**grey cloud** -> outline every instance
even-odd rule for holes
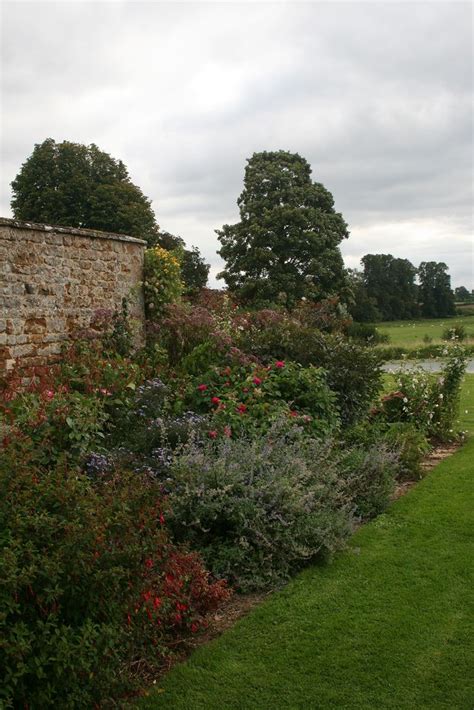
[[[422,250],[432,258],[443,258],[450,265],[455,281],[467,278],[472,251],[472,107],[472,9],[470,3],[239,3],[43,2],[4,2],[2,30],[2,177],[0,207],[4,214],[9,209],[9,184],[35,143],[49,137],[95,143],[126,163],[133,179],[153,201],[159,224],[198,245],[219,271],[214,229],[239,217],[235,201],[241,191],[245,161],[254,151],[280,148],[300,152],[313,165],[313,175],[333,192],[337,207],[349,223],[353,236],[344,244],[345,259],[353,261],[369,251],[386,251],[401,246],[416,255]],[[447,252],[441,236],[396,239],[392,248],[374,235],[380,225],[400,223],[404,235],[408,224],[423,224],[423,235],[437,220],[452,226]]]

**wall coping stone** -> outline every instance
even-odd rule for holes
[[[80,236],[84,237],[102,239],[134,243],[141,245],[146,246],[146,241],[133,237],[127,235],[100,231],[96,230],[63,226],[42,224],[38,223],[26,222],[13,219],[0,217],[0,226],[4,226],[19,229],[27,229],[46,232]]]

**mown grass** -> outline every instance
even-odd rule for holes
[[[390,345],[404,347],[409,349],[425,345],[424,337],[427,336],[432,339],[433,344],[437,344],[442,343],[442,335],[445,330],[456,325],[463,325],[468,336],[465,342],[470,344],[474,343],[474,316],[459,316],[457,317],[442,319],[430,319],[410,321],[402,321],[382,322],[376,324],[378,331],[383,334],[388,334],[390,338]]]
[[[143,708],[167,708],[175,710],[268,710],[325,709],[470,710],[474,707],[474,595],[473,534],[474,530],[474,437],[458,453],[442,462],[406,496],[394,503],[386,513],[354,534],[347,552],[337,555],[332,564],[310,567],[220,638],[195,652],[187,662],[173,669],[139,705]],[[474,435],[474,375],[465,377],[459,425]]]

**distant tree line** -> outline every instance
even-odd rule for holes
[[[455,314],[455,294],[451,288],[450,278],[446,263],[431,261],[421,263],[417,269],[408,259],[396,258],[389,254],[368,254],[361,259],[363,270],[349,270],[348,276],[352,299],[350,310],[355,321],[370,322],[384,320],[401,320],[419,317],[434,318],[450,316]],[[465,291],[469,295],[468,290],[461,286],[463,296]]]

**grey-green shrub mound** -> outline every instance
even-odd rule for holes
[[[382,510],[387,504],[394,485],[396,457],[381,446],[363,453],[338,451],[331,442],[322,442],[305,436],[299,427],[279,421],[262,437],[254,440],[230,439],[202,447],[190,443],[175,462],[170,473],[170,507],[173,512],[170,521],[176,540],[185,540],[201,552],[207,564],[215,575],[227,578],[234,586],[243,591],[275,587],[285,581],[298,569],[318,556],[330,554],[340,548],[351,533],[356,516],[370,516]]]

